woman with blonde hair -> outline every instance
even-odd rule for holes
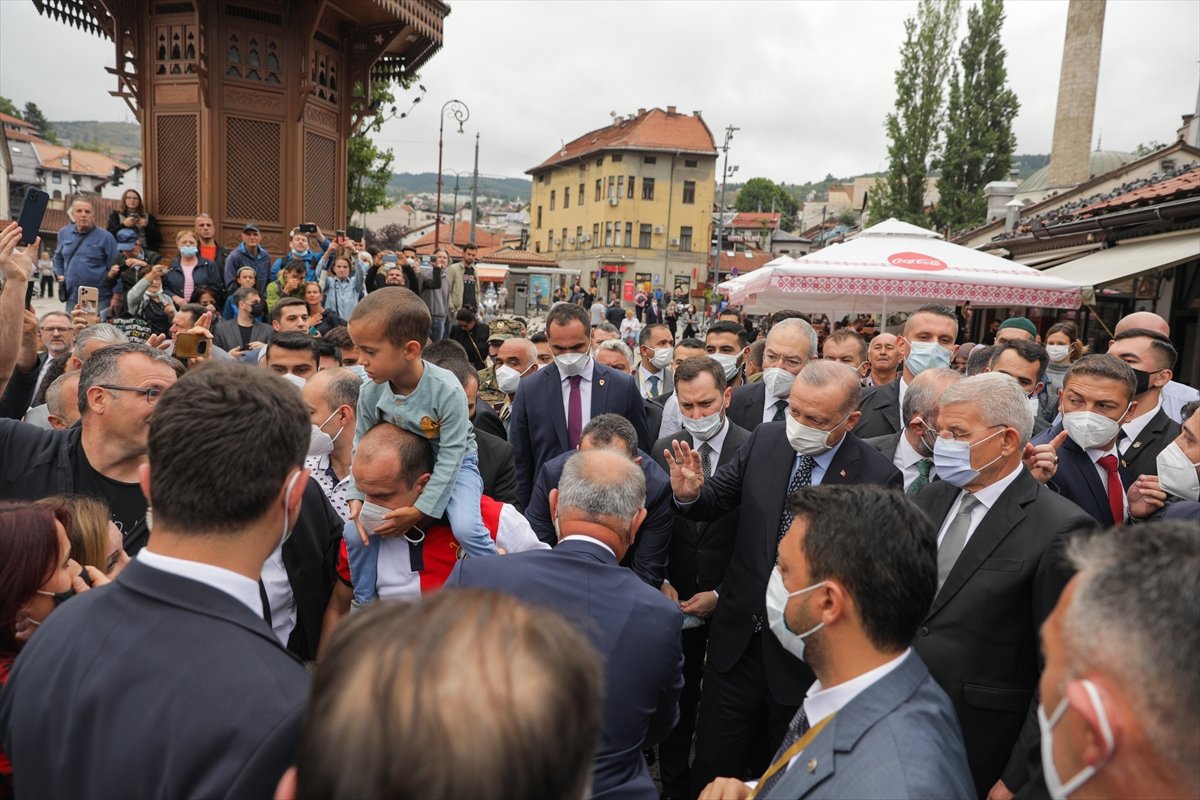
[[[1077,324],[1071,321],[1064,321],[1052,325],[1048,330],[1044,341],[1049,358],[1049,363],[1046,370],[1046,389],[1054,398],[1061,391],[1064,377],[1071,364],[1087,353],[1088,349],[1080,339]]]
[[[109,578],[115,578],[130,559],[123,549],[123,535],[111,518],[108,507],[104,502],[93,497],[80,495],[57,495],[38,500],[35,504],[57,511],[66,511],[69,522],[65,526],[70,544],[70,557],[83,566],[93,566]]]

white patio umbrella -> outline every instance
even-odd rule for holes
[[[780,257],[759,269],[721,283],[718,287],[734,305],[741,305],[753,313],[768,313],[789,308],[809,313],[863,313],[912,311],[925,303],[938,302],[953,305],[969,302],[973,306],[1021,306],[1073,309],[1081,305],[1081,292],[1078,286],[1024,265],[945,241],[940,234],[892,218],[860,232],[854,238],[795,259]]]

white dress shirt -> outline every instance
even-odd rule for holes
[[[223,592],[245,605],[256,617],[263,618],[263,611],[258,583],[248,577],[215,565],[167,556],[155,553],[147,546],[138,553],[137,559],[146,566],[201,583]]]
[[[1003,493],[1025,468],[1023,463],[1018,463],[1017,467],[1004,477],[989,486],[975,492],[974,497],[980,502],[972,509],[970,525],[967,536],[964,541],[964,548],[970,540],[981,521]],[[957,515],[962,499],[966,492],[961,491],[949,510],[939,530],[938,541],[939,548],[949,526]]]
[[[592,383],[594,375],[595,359],[589,354],[586,367],[580,375],[582,379],[579,383],[579,389],[581,401],[581,430],[591,419],[591,405]],[[564,414],[564,419],[569,422],[570,416],[570,400],[571,386],[569,376],[564,375],[560,369],[561,388]]]
[[[775,421],[776,407],[776,403],[783,402],[785,408],[783,413],[787,414],[786,408],[788,399],[787,397],[773,397],[768,392],[764,392],[764,403],[762,413],[762,422],[768,422]]]
[[[1123,456],[1128,448],[1141,433],[1149,422],[1158,412],[1162,407],[1161,402],[1147,412],[1120,426],[1125,437],[1118,436],[1118,442],[1119,456]]]
[[[904,486],[906,490],[920,475],[917,464],[926,458],[916,451],[908,441],[906,435],[901,430],[894,458],[892,463],[903,473]],[[936,474],[935,468],[931,465],[928,476],[929,482],[933,480]],[[932,463],[932,457],[928,458]]]
[[[814,463],[811,475],[810,486],[818,486],[822,484],[826,471],[845,440],[845,433],[842,438],[828,450],[821,454],[813,457]],[[799,467],[801,454],[797,453],[789,474],[789,486]]]
[[[1104,490],[1106,499],[1107,497],[1109,474],[1106,468],[1099,464],[1099,460],[1107,455],[1113,455],[1117,457],[1119,468],[1121,455],[1115,445],[1107,449],[1089,449],[1084,450],[1099,476],[1100,484]],[[1121,525],[1128,517],[1128,499],[1123,484],[1121,492],[1123,512],[1121,520],[1114,520],[1114,524]],[[1119,473],[1116,480],[1120,480]]]
[[[678,404],[677,395],[673,394],[667,401],[663,403],[663,415],[659,430],[659,438],[675,435],[682,430],[682,414]]]
[[[615,551],[608,545],[602,541],[593,537],[581,534],[570,534],[563,537],[560,541],[572,540],[583,541],[601,548],[612,554],[615,559],[616,556]]]
[[[311,456],[305,459],[304,466],[309,472],[311,477],[315,479],[332,506],[344,522],[349,521],[349,510],[346,495],[351,477],[349,472],[339,480],[332,468],[330,456]]]
[[[666,370],[661,370],[657,372],[652,372],[646,369],[645,364],[639,363],[637,374],[639,386],[643,397],[647,399],[653,399],[666,390]],[[657,378],[656,394],[651,394],[650,377]]]
[[[267,596],[271,614],[271,623],[274,633],[285,648],[296,624],[297,616],[295,599],[282,557],[282,544],[265,560],[260,577]]]
[[[1182,424],[1182,408],[1189,402],[1200,399],[1200,392],[1196,389],[1184,384],[1171,380],[1163,388],[1160,395],[1160,402],[1167,415],[1177,423]]]

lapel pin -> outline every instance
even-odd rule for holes
[[[816,758],[811,758],[807,763],[807,771],[810,773],[815,773],[818,763]]]
[[[840,477],[845,478],[846,476],[846,472],[844,469],[839,472]]]
[[[1136,449],[1141,447],[1142,443],[1143,442],[1137,441],[1135,441],[1132,445],[1132,447]]]
[[[598,382],[599,385],[602,386],[605,384],[605,380],[604,379],[600,379]]]

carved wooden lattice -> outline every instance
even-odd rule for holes
[[[304,160],[305,182],[304,202],[305,220],[315,222],[328,230],[339,226],[335,224],[335,209],[337,190],[337,145],[333,139],[308,131],[305,135],[305,156]]]
[[[272,223],[279,222],[281,214],[280,179],[280,155],[283,150],[281,125],[276,122],[262,121],[229,116],[226,120],[225,153],[226,173],[225,177],[226,217],[240,220]]]
[[[198,171],[198,135],[196,114],[165,114],[157,117],[156,125],[157,175],[157,212],[160,217],[191,216],[197,213],[199,176]]]

